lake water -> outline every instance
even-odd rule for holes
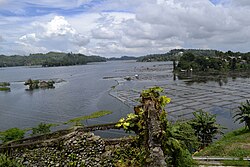
[[[0,131],[14,127],[25,128],[33,127],[42,122],[49,123],[62,123],[70,119],[84,115],[88,115],[95,111],[104,110],[112,110],[113,114],[83,122],[87,125],[114,122],[127,115],[128,113],[133,112],[133,106],[137,104],[135,99],[139,97],[139,92],[145,88],[156,85],[160,85],[165,89],[166,95],[172,98],[172,102],[166,108],[169,113],[169,117],[174,120],[190,118],[194,110],[201,108],[218,115],[218,122],[230,130],[240,127],[237,123],[233,123],[232,116],[237,105],[241,102],[249,98],[250,82],[249,78],[241,79],[229,79],[222,85],[214,82],[187,84],[182,80],[173,80],[172,67],[172,62],[139,63],[132,61],[110,61],[112,62],[96,63],[80,66],[41,68],[20,67],[0,68],[0,82],[11,82],[11,92],[0,92]],[[27,91],[25,90],[24,81],[30,78],[44,80],[53,79],[61,79],[66,81],[55,84],[55,89],[51,89]],[[114,136],[123,133],[118,131],[109,131],[105,136]],[[131,77],[131,81],[125,80],[124,77]],[[135,78],[134,75],[139,75],[139,78]],[[114,89],[110,87],[117,85]]]

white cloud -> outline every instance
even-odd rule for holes
[[[38,42],[39,40],[36,36],[36,34],[34,33],[30,33],[32,34],[28,34],[23,36],[19,38],[21,40],[19,41],[28,42]]]
[[[46,36],[50,37],[55,36],[63,36],[67,34],[76,34],[76,32],[71,26],[64,18],[63,16],[55,16],[51,21],[44,26],[45,30],[46,28],[46,33],[45,31]]]
[[[209,0],[196,0],[192,1],[178,0],[172,0],[164,1],[163,0],[143,4],[136,10],[136,19],[127,21],[127,25],[124,27],[124,31],[127,36],[139,39],[149,39],[154,42],[159,44],[162,43],[159,47],[172,46],[160,41],[173,41],[172,45],[185,47],[201,48],[214,47],[213,43],[218,43],[215,45],[222,45],[229,44],[227,47],[229,48],[233,46],[232,43],[235,43],[246,40],[243,36],[248,36],[250,28],[245,24],[249,24],[249,17],[243,15],[244,11],[238,12],[238,10],[232,7],[228,8],[221,5],[214,6]],[[248,22],[242,22],[243,17],[244,21],[248,20]],[[232,36],[231,34],[238,34]],[[231,44],[227,42],[230,41]]]
[[[118,34],[117,35],[114,31],[107,29],[109,28],[103,27],[99,27],[99,28],[92,30],[92,36],[97,39],[113,39],[117,38]]]
[[[7,0],[0,0],[0,6],[1,6],[7,3]]]
[[[124,36],[123,38],[122,36],[121,43],[122,45],[127,48],[133,48],[148,47],[152,47],[152,41],[150,40],[141,39],[131,38]]]
[[[63,51],[67,52],[72,51],[78,51],[79,48],[85,45],[89,42],[89,39],[83,35],[79,33],[66,21],[64,17],[60,16],[55,16],[52,20],[46,23],[37,22],[33,23],[32,24],[35,28],[40,26],[40,27],[39,31],[35,33],[31,33],[21,36],[18,41],[15,42],[19,44],[26,47],[27,53],[31,52],[34,53],[34,52],[39,50],[39,52],[46,52],[51,50],[56,51]]]
[[[72,27],[78,32],[82,34],[89,35],[87,36],[91,35],[91,31],[97,27],[99,23],[99,19],[101,18],[101,14],[97,13],[82,13],[84,14],[80,14],[71,16],[66,16],[65,18]]]
[[[0,34],[0,42],[4,41],[4,39]]]
[[[136,16],[134,14],[121,12],[120,13],[116,12],[109,12],[111,13],[106,13],[102,14],[100,18],[98,20],[99,24],[91,31],[92,33],[92,37],[98,39],[118,39],[122,34],[122,26],[125,21],[131,19],[132,19]]]
[[[250,1],[248,0],[232,0],[232,4],[236,6],[246,7],[247,5],[249,8],[250,4]]]
[[[2,43],[4,40],[4,39],[0,34],[0,49],[2,49],[3,48]],[[2,54],[1,52],[0,55]]]
[[[34,1],[29,0],[17,1],[11,0],[5,1],[5,9],[10,4],[10,10],[16,10],[17,16],[19,12],[24,15],[30,12],[26,10],[27,5],[31,3],[34,7],[38,6],[43,7],[60,8],[61,13],[55,10],[49,14],[29,17],[14,17],[0,16],[0,31],[5,40],[1,42],[1,51],[8,53],[12,52],[7,47],[12,46],[14,53],[21,52],[22,46],[26,47],[27,52],[58,50],[59,51],[68,51],[108,56],[131,55],[142,55],[152,53],[166,52],[173,48],[207,48],[224,50],[249,51],[250,37],[250,2],[245,0],[221,0],[214,4],[207,0],[194,0],[190,1],[184,0],[117,0],[94,1],[89,4],[90,0],[58,0],[52,1],[48,0]],[[2,10],[1,4],[4,0],[0,0],[0,7]],[[86,7],[80,6],[86,4]],[[17,41],[18,47],[16,43],[12,41]],[[67,13],[72,10],[72,13]]]
[[[100,0],[92,9],[92,11],[97,12],[110,11],[127,12],[131,12],[133,13],[136,8],[142,4],[146,2],[154,1],[156,0]]]
[[[17,45],[15,48],[15,52],[16,52],[21,55],[27,55],[31,53],[46,53],[50,51],[51,50],[49,50],[46,48],[41,46],[39,47],[40,46],[35,46],[31,44],[18,41],[14,43],[18,44]],[[10,49],[9,52],[13,52],[14,51],[12,47],[11,51]]]

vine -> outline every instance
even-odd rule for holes
[[[132,113],[128,114],[126,118],[121,118],[116,125],[117,128],[122,128],[127,132],[133,131],[137,134],[140,135],[141,132],[146,129],[145,122],[145,112],[143,109],[143,105],[145,105],[145,101],[147,100],[151,100],[155,102],[155,107],[158,111],[160,108],[161,112],[161,115],[165,115],[166,113],[164,109],[164,108],[166,105],[166,104],[170,103],[171,99],[166,96],[162,96],[159,94],[163,92],[163,89],[159,87],[154,87],[146,90],[143,90],[140,96],[139,102],[140,101],[141,103],[142,104],[135,107],[134,108],[135,113]]]

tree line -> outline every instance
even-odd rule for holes
[[[16,55],[10,56],[0,55],[0,67],[24,66],[29,66],[40,65],[44,67],[61,66],[79,65],[83,65],[92,62],[102,62],[106,61],[106,58],[98,56],[87,56],[79,53],[77,54],[72,53],[54,52],[49,52],[45,54],[41,53],[33,54],[31,54],[28,56],[24,56]]]
[[[166,53],[156,54],[151,54],[144,56],[139,57],[137,60],[137,61],[142,62],[146,62],[163,61],[168,61],[179,60],[182,55],[183,54],[187,53],[191,53],[198,56],[215,56],[216,50],[212,50],[194,49],[173,49]]]
[[[183,53],[179,59],[179,62],[177,66],[179,70],[183,70],[204,71],[246,71],[250,69],[250,52],[246,53],[235,52],[229,51],[227,52],[215,51],[215,55],[198,55],[192,52],[189,52]]]
[[[205,61],[204,59],[210,58],[208,59],[213,59],[211,63],[212,65],[214,61],[219,61],[219,59],[217,58],[223,59],[229,61],[233,58],[241,59],[241,60],[245,60],[246,63],[248,63],[250,58],[250,52],[246,53],[234,52],[230,51],[224,52],[216,50],[206,49],[173,49],[166,53],[155,54],[151,54],[144,56],[138,57],[137,61],[141,62],[145,62],[164,61],[170,61],[177,60],[175,61],[184,60],[180,58],[183,57],[184,54],[187,59],[189,59],[188,56],[192,57],[190,59],[195,56],[196,59],[197,57],[197,61]],[[245,62],[243,61],[243,62],[241,64]],[[218,62],[215,63],[218,64]]]

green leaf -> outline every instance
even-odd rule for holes
[[[165,96],[160,96],[159,102],[160,100],[161,107],[165,107],[166,105],[166,104],[170,103],[171,99]]]

